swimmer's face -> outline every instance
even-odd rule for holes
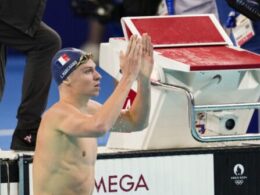
[[[100,79],[102,78],[100,74],[98,73],[96,69],[96,65],[93,61],[92,59],[89,59],[83,63],[79,66],[69,75],[69,79],[71,80],[70,84],[74,91],[77,93],[91,97],[93,96],[97,96],[99,95],[100,87]]]

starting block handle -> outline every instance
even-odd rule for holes
[[[186,98],[187,96],[188,104],[188,108],[189,124],[189,128],[192,129],[193,124],[192,126],[193,116],[195,120],[195,118],[193,109],[195,105],[194,97],[192,93],[186,88],[182,86],[175,85],[166,83],[161,83],[163,82],[151,80],[151,84],[152,86],[160,88],[166,90],[170,91],[179,92],[185,93]]]
[[[200,105],[194,106],[194,111],[197,112],[208,111],[225,110],[232,110],[249,109],[253,109],[260,108],[260,103],[256,102],[258,103],[237,103],[227,104],[211,105]]]
[[[159,87],[163,89],[171,91],[184,92],[185,96],[187,97],[188,103],[188,107],[189,125],[193,138],[200,142],[217,142],[238,141],[260,140],[260,134],[256,134],[234,135],[229,135],[207,136],[201,136],[197,131],[195,127],[195,117],[197,112],[217,111],[218,110],[234,110],[251,109],[255,109],[260,108],[260,103],[256,102],[257,103],[234,103],[230,104],[208,105],[195,105],[194,95],[190,92],[190,90],[184,87],[176,85],[165,83],[163,83],[159,81],[151,81],[151,85],[155,87]]]

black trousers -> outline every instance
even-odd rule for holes
[[[61,40],[58,34],[52,29],[44,23],[42,21],[37,31],[33,37],[29,36],[18,30],[0,21],[0,44],[4,45],[8,47],[16,49],[22,52],[26,55],[26,64],[23,77],[22,90],[22,97],[20,105],[17,112],[17,117],[18,121],[16,129],[38,129],[41,120],[41,116],[46,107],[51,80],[51,68],[50,64],[53,56],[61,47]]]

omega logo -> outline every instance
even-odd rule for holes
[[[96,179],[95,183],[95,187],[97,192],[102,192],[102,191],[106,193],[123,191],[124,192],[137,191],[142,189],[146,191],[149,191],[149,188],[146,181],[145,180],[144,176],[142,174],[138,177],[134,177],[128,174],[126,174],[121,176],[117,175],[109,175],[107,178],[102,176],[99,180]]]

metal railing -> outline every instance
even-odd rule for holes
[[[180,92],[184,93],[188,101],[188,106],[189,126],[190,130],[191,128],[191,133],[194,138],[195,139],[200,142],[216,142],[235,141],[256,140],[260,140],[260,134],[254,134],[232,135],[222,135],[202,136],[197,132],[195,124],[195,117],[197,112],[217,111],[218,110],[234,110],[251,109],[255,109],[260,108],[260,103],[234,103],[230,104],[208,105],[195,105],[194,95],[190,92],[190,90],[184,87],[176,85],[165,83],[163,83],[159,81],[151,81],[151,85],[155,87],[170,91]]]
[[[9,169],[10,171],[9,165],[9,161],[5,159],[0,159],[0,195],[1,195],[2,190],[1,187],[2,183],[1,178],[1,173],[2,175],[1,170],[2,166],[5,166],[6,170],[7,182],[7,195],[10,195],[10,188],[11,190],[10,185],[10,174]]]

